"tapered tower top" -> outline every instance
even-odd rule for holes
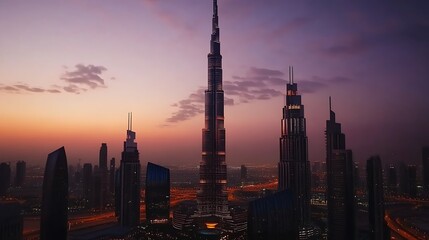
[[[211,44],[210,54],[219,55],[220,55],[220,33],[218,17],[218,9],[217,0],[213,0],[213,10],[212,27]]]

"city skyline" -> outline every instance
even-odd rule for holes
[[[58,3],[51,1],[26,2],[4,1],[0,2],[0,32],[9,37],[0,39],[0,99],[3,103],[3,117],[0,121],[0,151],[6,162],[22,160],[30,164],[42,164],[49,150],[63,145],[67,146],[69,163],[85,162],[97,163],[100,143],[108,143],[109,157],[119,159],[122,145],[125,112],[132,111],[138,122],[134,122],[134,129],[138,134],[142,163],[150,161],[166,165],[180,165],[197,166],[200,159],[202,110],[204,106],[202,96],[206,78],[207,28],[210,24],[210,1],[151,1],[147,0],[120,4],[110,1],[97,2],[69,1]],[[429,23],[425,18],[429,4],[369,3],[340,4],[306,3],[286,3],[274,0],[267,2],[238,0],[234,1],[220,1],[223,47],[226,114],[228,165],[277,164],[280,109],[284,104],[282,96],[286,85],[287,66],[292,65],[300,73],[295,82],[299,83],[306,111],[309,145],[309,158],[311,162],[324,160],[324,122],[327,117],[328,95],[334,98],[334,106],[348,138],[348,145],[354,152],[354,160],[361,163],[371,155],[378,153],[385,163],[403,161],[420,165],[421,147],[429,143],[429,129],[424,125],[429,118],[426,104],[429,100],[426,93],[428,72],[425,62],[428,53]]]

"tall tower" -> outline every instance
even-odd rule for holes
[[[328,221],[328,240],[351,239],[351,240],[355,239],[355,216],[354,185],[353,181],[354,165],[352,158],[352,150],[346,150],[345,136],[341,131],[341,124],[336,122],[335,118],[335,114],[331,109],[331,99],[329,99],[330,119],[326,121],[326,150],[327,180]]]
[[[213,0],[213,7],[212,31],[210,45],[210,52],[208,55],[208,88],[205,92],[205,128],[202,129],[202,160],[200,163],[200,188],[197,193],[198,209],[199,216],[213,216],[224,217],[229,215],[226,186],[227,180],[227,169],[225,159],[225,139],[224,116],[224,92],[222,88],[222,57],[220,53],[220,49],[217,0]]]
[[[124,149],[122,153],[122,158],[120,164],[120,184],[119,214],[119,221],[121,226],[132,227],[136,227],[140,222],[140,168],[139,153],[137,149],[137,144],[135,140],[136,133],[132,131],[132,114],[129,112],[128,119],[128,124],[127,137],[124,143]]]
[[[386,221],[384,219],[385,212],[384,203],[383,180],[381,162],[380,156],[373,156],[367,160],[366,170],[367,174],[368,203],[369,230],[370,239],[375,240],[379,240],[390,239],[389,232]]]
[[[293,68],[289,66],[289,82],[286,87],[286,103],[283,109],[283,117],[281,123],[280,152],[280,161],[278,165],[279,177],[279,183],[278,187],[280,191],[288,189],[293,194],[294,202],[294,208],[297,224],[301,228],[308,226],[310,218],[310,165],[308,159],[308,141],[306,133],[306,120],[304,116],[304,107],[301,103],[301,96],[297,92],[297,83],[294,83],[293,74]]]
[[[49,154],[46,163],[43,184],[43,192],[41,209],[40,230],[40,240],[67,239],[68,206],[68,170],[66,154],[63,146],[55,151]]]

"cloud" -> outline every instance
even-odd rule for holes
[[[223,87],[225,94],[224,101],[226,105],[244,104],[254,101],[267,100],[284,95],[286,80],[282,78],[286,75],[281,71],[263,68],[251,67],[244,76],[233,76],[231,81],[223,81]],[[179,101],[171,105],[173,107],[178,108],[176,112],[173,113],[171,117],[167,118],[166,122],[171,123],[176,123],[187,120],[199,114],[204,113],[204,88],[199,88],[198,90],[192,93],[185,99]],[[314,76],[312,78],[308,79],[299,80],[299,91],[302,93],[314,93],[333,84],[341,84],[352,80],[348,78],[340,76],[329,78]]]
[[[107,70],[104,66],[100,66],[77,64],[74,71],[66,71],[61,78],[61,79],[70,84],[69,87],[73,87],[76,91],[79,87],[74,87],[70,85],[78,86],[77,85],[81,86],[80,89],[87,89],[87,87],[93,89],[106,87],[105,81],[101,76],[102,73]]]
[[[101,66],[77,64],[72,72],[67,70],[70,69],[66,66],[61,66],[65,71],[60,78],[63,84],[55,84],[51,85],[51,88],[34,87],[24,83],[21,83],[12,85],[8,85],[0,84],[0,92],[19,93],[29,92],[30,93],[61,93],[62,91],[72,93],[79,94],[86,91],[101,88],[106,88],[105,79],[101,76],[108,68]],[[115,79],[113,76],[109,79]]]

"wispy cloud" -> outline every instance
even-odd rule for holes
[[[102,73],[108,69],[102,66],[89,65],[77,64],[74,71],[66,71],[61,78],[63,80],[70,85],[64,87],[63,89],[68,92],[78,93],[89,90],[89,89],[106,88],[105,81],[101,76]]]
[[[287,81],[284,79],[285,75],[282,71],[264,68],[251,67],[244,76],[233,76],[232,81],[224,81],[223,88],[225,92],[225,105],[244,104],[254,101],[267,100],[284,95],[285,87]],[[196,91],[192,93],[186,98],[172,105],[172,106],[178,109],[172,114],[172,116],[166,119],[166,122],[171,123],[176,123],[187,120],[195,116],[204,112],[204,88],[201,87]],[[314,93],[330,85],[350,81],[351,79],[344,77],[323,78],[321,77],[315,76],[311,78],[299,80],[299,91],[302,93]]]
[[[62,91],[72,93],[79,94],[86,91],[95,89],[100,88],[106,88],[105,79],[101,75],[108,69],[103,66],[76,64],[74,71],[67,71],[68,67],[64,65],[65,71],[60,78],[60,81],[64,84],[56,84],[51,86],[51,88],[47,88],[31,86],[29,84],[23,83],[8,85],[0,84],[0,92],[19,93],[61,93]]]

